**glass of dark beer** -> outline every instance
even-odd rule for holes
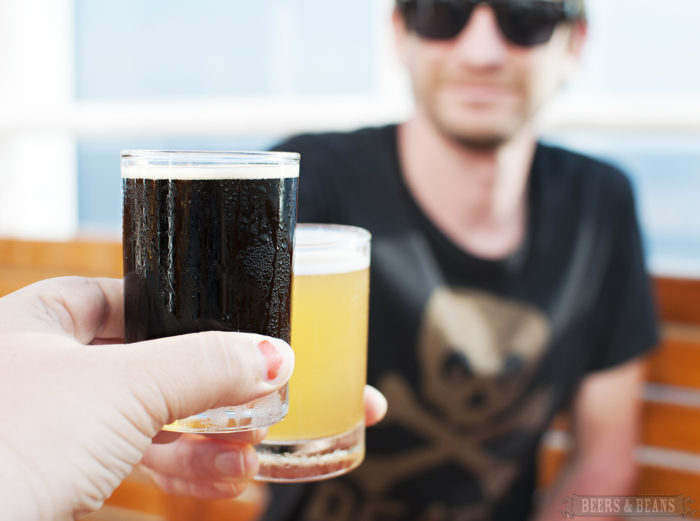
[[[279,152],[213,152],[130,150],[121,153],[121,169],[123,193],[123,226],[125,342],[134,342],[175,335],[212,330],[252,332],[290,341],[290,317],[293,241],[296,219],[296,200],[299,165],[299,154]],[[247,404],[210,410],[189,418],[177,420],[165,429],[183,432],[232,432],[266,427],[281,420],[288,410],[287,388]]]

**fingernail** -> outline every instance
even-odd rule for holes
[[[266,372],[266,377],[268,381],[274,381],[279,375],[280,368],[281,368],[284,361],[284,358],[273,343],[267,340],[264,340],[257,345],[264,357],[267,371]]]
[[[255,451],[251,449],[242,448],[237,451],[224,452],[217,455],[214,460],[214,464],[217,470],[224,476],[238,478],[245,478],[254,476],[257,472],[258,462]]]

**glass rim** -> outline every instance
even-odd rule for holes
[[[321,240],[305,243],[297,241],[296,234],[294,244],[295,250],[313,251],[318,250],[323,250],[336,247],[349,248],[362,246],[370,243],[372,235],[369,231],[364,228],[356,226],[348,225],[324,223],[296,223],[296,230],[299,231],[325,230],[336,233]]]
[[[285,164],[297,164],[300,159],[300,154],[295,152],[277,151],[196,150],[125,149],[120,152],[121,160],[166,161],[170,164],[185,165],[195,164],[200,165],[228,163],[239,164],[274,165]]]

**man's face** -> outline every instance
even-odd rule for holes
[[[425,118],[446,136],[464,144],[480,148],[497,146],[507,141],[532,120],[543,103],[554,94],[577,62],[585,33],[584,24],[559,24],[549,42],[531,47],[523,47],[512,44],[500,32],[494,12],[488,4],[481,4],[475,8],[467,24],[455,38],[448,40],[432,40],[423,38],[407,30],[400,14],[395,13],[394,20],[399,49],[412,81],[418,116]]]

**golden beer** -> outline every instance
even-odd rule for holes
[[[364,406],[363,393],[366,379],[369,290],[369,233],[362,229],[348,226],[298,224],[295,236],[291,318],[291,344],[295,354],[295,368],[289,384],[289,412],[281,422],[271,427],[265,441],[256,447],[261,465],[258,478],[270,481],[307,481],[321,479],[345,473],[358,465],[364,457]]]
[[[339,273],[305,274],[294,273],[292,294],[292,329],[291,344],[295,352],[296,361],[293,375],[290,381],[289,410],[286,418],[269,429],[268,440],[298,440],[331,436],[345,432],[364,422],[363,392],[366,370],[369,268]]]

